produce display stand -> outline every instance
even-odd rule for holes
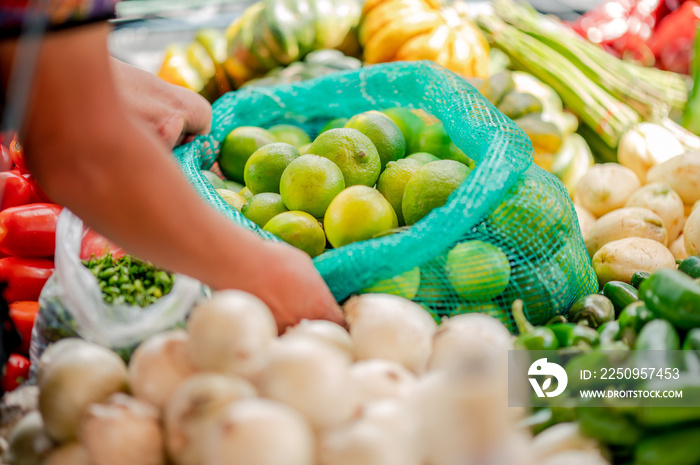
[[[109,38],[110,55],[201,95],[214,104],[212,131],[174,149],[172,155],[196,192],[230,220],[268,240],[285,242],[308,254],[343,310],[343,325],[321,320],[282,323],[261,299],[240,291],[213,291],[197,281],[126,254],[63,207],[51,204],[27,169],[20,139],[1,140],[0,269],[14,340],[4,341],[13,354],[3,369],[0,409],[0,464],[263,465],[700,465],[700,126],[700,7],[692,0],[672,4],[650,0],[560,1],[318,0],[155,0],[121,2]]]

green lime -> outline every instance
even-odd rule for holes
[[[367,186],[357,185],[347,188],[337,195],[330,204],[324,216],[324,227],[330,244],[336,248],[355,242],[371,239],[378,234],[398,227],[397,217],[391,205],[377,190]]]
[[[403,133],[406,145],[407,153],[413,153],[410,149],[414,135],[417,135],[425,125],[424,120],[409,109],[397,107],[384,110],[381,111],[390,118]]]
[[[332,200],[345,188],[343,175],[339,167],[326,158],[312,154],[301,156],[291,162],[282,175],[280,183],[280,192],[285,205],[291,210],[298,210],[306,212],[317,218],[322,218]]]
[[[361,185],[373,187],[378,179],[381,168],[381,161],[376,148],[369,138],[355,129],[341,128],[327,131],[320,135],[313,143],[309,150],[310,153],[327,158],[337,165],[343,174],[346,186]]]
[[[273,234],[287,243],[304,251],[312,257],[319,255],[325,250],[326,240],[325,234],[318,220],[306,212],[298,211],[289,211],[280,214],[271,219],[264,227],[265,230]]]
[[[407,183],[417,171],[421,168],[422,164],[418,161],[411,159],[401,159],[388,163],[384,171],[380,176],[377,183],[377,188],[382,195],[390,202],[396,213],[399,225],[405,225],[402,209],[402,202],[405,188]]]
[[[441,159],[447,159],[454,160],[467,165],[470,169],[474,167],[474,162],[460,149],[452,142],[442,123],[437,123],[424,127],[414,140],[414,145],[409,148],[410,153],[423,152],[429,153]]]
[[[298,148],[310,143],[311,140],[307,133],[301,128],[297,126],[286,124],[281,124],[269,128],[268,131],[276,137],[278,141],[290,144]]]
[[[356,129],[369,138],[377,150],[379,154],[381,162],[381,170],[384,170],[388,162],[394,161],[404,157],[406,152],[406,146],[404,137],[398,126],[386,115],[377,111],[369,111],[353,116],[345,125],[346,128]]]
[[[226,189],[232,191],[236,193],[239,193],[245,186],[241,184],[234,181],[228,180],[224,180],[225,186]]]
[[[309,153],[309,148],[310,148],[312,144],[310,143],[307,144],[302,146],[298,149],[300,154],[303,155],[305,155]]]
[[[277,141],[274,135],[265,129],[249,126],[243,126],[235,129],[228,134],[224,140],[221,147],[221,152],[218,160],[221,171],[227,178],[237,182],[244,182],[244,171],[245,165],[248,159],[255,151],[263,146]]]
[[[460,243],[448,253],[445,271],[451,285],[460,296],[468,300],[489,300],[501,294],[506,288],[510,279],[511,267],[506,254],[499,248],[489,243],[477,240]]]
[[[407,225],[414,224],[433,210],[444,205],[453,191],[457,189],[467,177],[470,171],[464,164],[451,160],[439,160],[422,166],[408,182],[405,188],[402,203],[403,216]]]
[[[293,145],[286,143],[273,143],[262,147],[253,153],[248,160],[245,166],[244,177],[246,185],[251,192],[255,194],[267,192],[279,193],[280,180],[283,172],[289,164],[300,155],[298,151]]]
[[[289,210],[284,204],[280,195],[275,193],[263,193],[255,195],[249,199],[241,209],[241,213],[247,218],[262,228],[270,220],[277,215]]]
[[[410,155],[405,159],[411,159],[417,161],[423,165],[431,162],[440,160],[441,159],[429,153],[425,152],[418,152]]]
[[[214,189],[223,189],[227,187],[224,182],[219,176],[212,172],[207,170],[201,170],[201,174],[207,179]]]
[[[216,189],[216,192],[221,196],[223,200],[236,210],[241,211],[243,206],[248,200],[237,193],[226,189]]]
[[[238,192],[240,196],[241,196],[245,199],[248,200],[253,197],[254,194],[246,187],[245,187]]]
[[[467,313],[482,313],[493,317],[497,319],[506,326],[509,330],[513,331],[515,325],[510,315],[510,312],[499,307],[497,304],[490,300],[486,300],[484,301],[472,301],[460,304],[456,308],[450,315],[451,316]]]
[[[396,295],[407,299],[412,300],[416,297],[420,284],[420,269],[417,267],[403,273],[388,279],[382,280],[375,283],[371,286],[363,290],[362,293],[380,293]]]
[[[329,130],[334,129],[343,128],[347,122],[349,118],[338,118],[330,121],[320,130],[319,135]]]

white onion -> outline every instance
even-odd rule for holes
[[[190,359],[188,348],[188,334],[183,330],[175,330],[152,336],[137,347],[132,356],[129,366],[130,387],[135,397],[162,409],[169,400],[176,388],[187,378],[195,373],[196,369]]]
[[[594,439],[583,436],[577,423],[572,422],[556,424],[548,428],[536,436],[533,441],[533,450],[539,459],[543,459],[546,457],[570,450],[599,450],[599,445]]]
[[[324,320],[303,320],[295,326],[288,328],[281,339],[287,339],[293,337],[307,337],[330,344],[346,353],[351,359],[354,357],[352,340],[348,332],[341,326],[335,323]]]
[[[399,363],[380,359],[372,359],[370,360],[360,361],[352,365],[350,369],[350,376],[353,388],[357,394],[358,399],[361,404],[371,401],[383,399],[406,399],[417,382],[416,376]]]
[[[419,374],[425,370],[431,351],[433,335],[436,329],[436,323],[428,312],[418,305],[401,297],[385,294],[365,294],[351,298],[345,306],[346,317],[355,349],[356,359],[363,360],[378,358],[394,361],[400,363],[413,372]]]

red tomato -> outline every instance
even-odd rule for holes
[[[2,378],[0,382],[3,391],[8,392],[12,391],[15,389],[28,379],[30,368],[30,361],[24,356],[17,354],[12,354],[4,367],[2,371]]]
[[[35,178],[29,173],[23,173],[24,178],[30,183],[31,189],[31,203],[54,203],[49,198],[46,193],[42,190]]]
[[[0,250],[9,255],[23,257],[48,257],[53,256],[55,248],[56,226],[62,207],[54,204],[36,203],[7,209],[0,212]]]
[[[21,172],[25,173],[29,171],[26,165],[24,157],[23,148],[16,135],[11,142],[9,148],[10,155],[14,163]]]
[[[0,171],[0,210],[4,210],[8,208],[25,205],[31,202],[32,191],[30,182],[21,175],[13,171]]]
[[[34,323],[37,314],[39,310],[39,303],[35,301],[20,301],[9,304],[9,315],[17,331],[20,335],[22,342],[19,351],[24,355],[28,355],[31,340],[31,336]]]
[[[81,246],[81,252],[80,256],[81,260],[89,260],[93,255],[98,258],[110,253],[116,258],[123,256],[125,253],[123,250],[112,243],[107,239],[93,230],[88,229],[83,238]]]
[[[4,291],[3,296],[8,302],[23,301],[37,301],[44,285],[54,271],[54,264],[52,260],[33,258],[5,257],[0,259],[0,282],[6,282],[7,286]]]
[[[9,171],[13,169],[14,163],[12,159],[8,147],[7,149],[4,145],[0,145],[0,171]]]

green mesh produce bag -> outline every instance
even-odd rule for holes
[[[269,239],[274,239],[225,203],[199,172],[214,164],[221,142],[232,129],[245,125],[267,127],[285,122],[300,125],[313,137],[331,119],[351,116],[364,111],[400,107],[421,109],[441,120],[453,142],[476,162],[476,167],[443,207],[436,209],[410,228],[397,233],[328,251],[314,259],[315,265],[339,302],[381,281],[380,289],[409,297],[431,311],[438,318],[464,312],[478,311],[494,315],[513,329],[510,307],[515,299],[523,299],[527,316],[534,324],[543,324],[555,315],[566,311],[574,301],[583,295],[597,291],[597,282],[579,231],[577,219],[568,193],[558,179],[533,164],[532,147],[527,136],[462,78],[428,61],[379,65],[299,83],[266,88],[249,88],[227,94],[215,102],[212,133],[178,149],[174,153],[182,169],[200,194],[233,221]],[[491,286],[493,263],[471,256],[458,263],[447,254],[456,244],[478,239],[499,247],[507,256],[511,270],[507,286],[500,295],[486,299],[479,299]],[[455,291],[447,275],[463,269],[479,277],[476,301],[470,292],[460,294]],[[389,279],[401,274],[403,278]]]

